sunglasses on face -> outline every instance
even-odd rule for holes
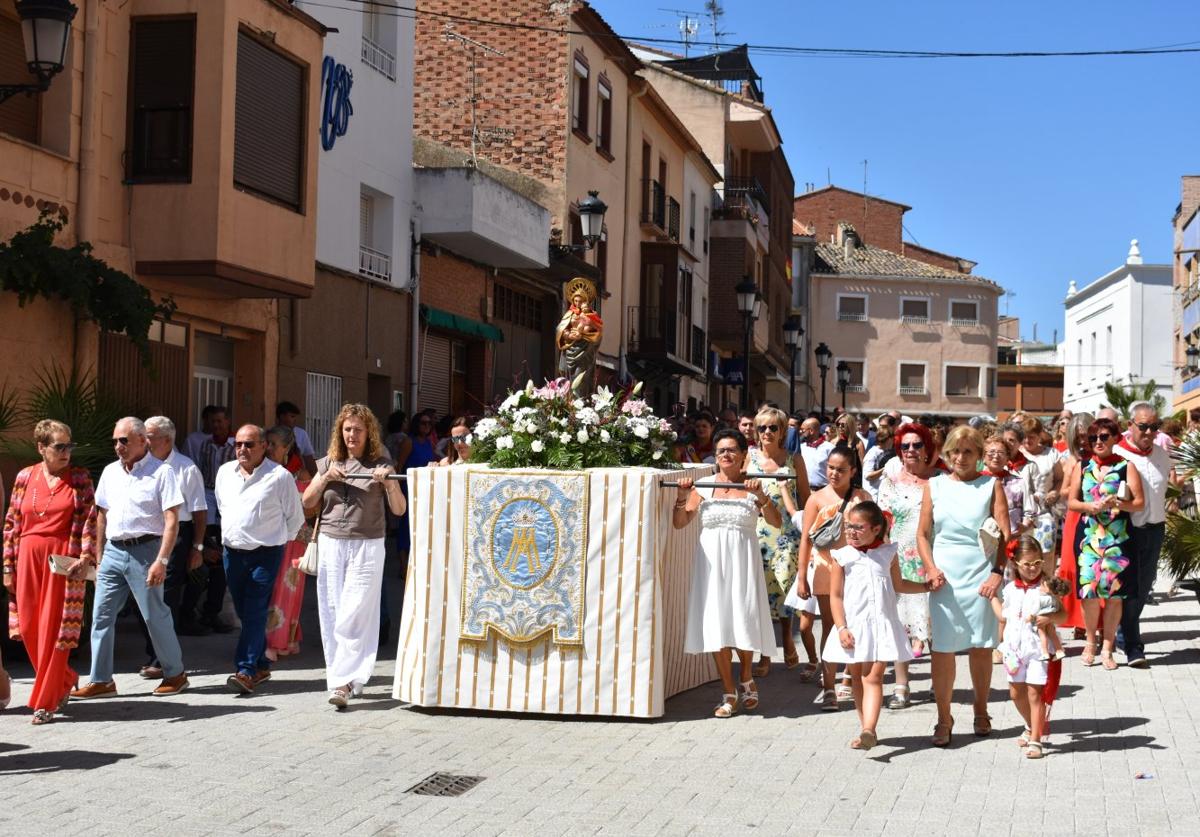
[[[850,532],[860,532],[865,531],[868,527],[864,524],[844,523],[843,528]]]
[[[244,448],[251,449],[257,446],[258,442],[252,441],[235,441],[234,446],[236,448]]]
[[[768,425],[758,425],[757,428],[758,433],[779,433],[779,426],[776,424],[770,424]]]
[[[902,443],[899,446],[902,451],[907,451],[912,450],[916,451],[923,450],[925,446],[923,442],[919,441],[918,442]]]
[[[715,451],[715,457],[734,457],[739,453],[740,449],[738,448],[725,448],[723,449],[719,449]]]
[[[127,446],[131,438],[126,436],[120,437],[114,437],[112,440],[114,446]]]
[[[462,444],[466,443],[468,439],[468,435],[464,434],[465,435],[452,435],[451,440],[456,444]]]
[[[58,453],[71,452],[78,446],[74,443],[55,443],[44,446]]]
[[[1161,425],[1158,423],[1145,423],[1135,422],[1133,426],[1137,427],[1141,432],[1158,432]]]
[[[1106,432],[1093,435],[1088,435],[1087,439],[1089,443],[1094,444],[1098,442],[1106,442],[1112,439],[1112,435]]]

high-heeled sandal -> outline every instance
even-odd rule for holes
[[[52,723],[54,719],[52,714],[49,710],[43,709],[39,709],[34,712],[31,722],[34,725],[44,725]]]
[[[738,706],[738,699],[736,694],[724,694],[722,703],[715,709],[714,716],[718,718],[729,718],[737,712]]]
[[[751,687],[756,685],[753,679],[739,684],[741,688],[742,692],[739,702],[741,706],[747,710],[755,710],[759,705],[759,696],[755,686],[754,690]]]
[[[906,685],[897,684],[894,688],[893,694],[889,699],[887,703],[887,708],[894,710],[906,708],[910,705],[910,688]]]
[[[1081,660],[1084,666],[1091,667],[1096,664],[1096,646],[1094,642],[1088,642],[1081,656]]]
[[[822,691],[821,702],[821,711],[830,712],[834,712],[838,711],[839,707],[838,699],[835,690],[831,689],[826,689]]]
[[[948,747],[952,741],[952,732],[954,724],[954,720],[952,719],[948,722],[940,722],[935,724],[934,731],[931,741],[932,746],[941,748]]]
[[[785,655],[784,660],[786,669],[791,670],[797,668],[800,664],[799,652],[794,652],[790,655]]]
[[[799,678],[802,683],[810,683],[818,678],[819,668],[817,664],[813,663],[807,663],[804,668],[799,674]]]
[[[1111,651],[1102,651],[1100,657],[1102,666],[1105,670],[1110,671],[1116,670],[1119,667]]]
[[[985,737],[991,734],[992,728],[990,715],[985,713],[974,717],[973,729],[975,737]]]
[[[770,658],[764,657],[752,666],[752,673],[757,678],[765,677],[770,674],[771,664]]]

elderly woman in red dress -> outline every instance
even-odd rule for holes
[[[63,423],[45,419],[37,424],[34,434],[42,462],[23,469],[17,475],[4,525],[3,546],[3,580],[9,595],[9,628],[12,639],[22,639],[36,674],[28,706],[34,710],[33,725],[51,723],[55,711],[62,709],[79,676],[68,665],[68,653],[78,645],[83,617],[86,573],[96,562],[94,546],[96,512],[92,483],[86,469],[71,466],[71,430]],[[51,555],[68,556],[65,575],[50,572]]]

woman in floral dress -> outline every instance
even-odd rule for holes
[[[806,469],[800,454],[790,455],[783,446],[787,425],[786,413],[776,408],[765,407],[754,417],[758,445],[749,449],[747,471],[751,474],[791,473],[797,475],[797,480],[763,480],[764,491],[780,511],[783,520],[778,528],[760,516],[757,523],[757,535],[763,563],[771,620],[780,623],[785,665],[790,669],[800,665],[792,628],[792,610],[783,601],[795,582],[800,534],[792,522],[792,516],[807,500],[809,492]],[[807,631],[801,632],[809,662],[802,679],[811,680],[817,672],[817,654],[810,620]],[[754,668],[754,676],[766,676],[770,670],[770,658],[762,656]],[[794,481],[801,498],[798,505],[791,487]]]
[[[895,431],[896,447],[903,468],[893,476],[884,475],[880,484],[877,503],[892,519],[890,538],[898,547],[898,558],[903,579],[921,583],[925,581],[924,567],[917,549],[917,533],[923,494],[928,481],[937,471],[935,465],[937,454],[932,433],[923,425],[908,422]],[[915,656],[921,657],[930,638],[928,593],[912,594],[900,593],[898,597],[898,613],[905,628]],[[909,662],[897,662],[894,666],[896,682],[893,694],[888,703],[888,708],[901,709],[910,704],[909,675]]]
[[[1144,498],[1141,480],[1136,468],[1127,467],[1128,461],[1112,452],[1121,435],[1118,425],[1110,419],[1098,418],[1088,429],[1087,440],[1091,445],[1092,457],[1072,473],[1068,490],[1068,508],[1080,513],[1076,536],[1077,584],[1078,595],[1082,602],[1088,637],[1082,659],[1085,665],[1094,665],[1096,648],[1094,636],[1101,616],[1101,602],[1104,601],[1103,613],[1101,661],[1106,671],[1118,668],[1112,653],[1116,630],[1121,618],[1123,599],[1137,597],[1137,573],[1131,562],[1129,515],[1144,508]]]

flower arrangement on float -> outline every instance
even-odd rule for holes
[[[473,430],[471,459],[498,468],[541,467],[574,470],[589,468],[638,466],[669,467],[673,464],[670,450],[677,436],[668,422],[655,416],[647,402],[639,397],[642,384],[615,393],[602,386],[588,397],[576,392],[582,376],[573,383],[564,378],[548,381],[541,387],[535,387],[531,381],[522,389],[509,394],[495,414],[479,419]]]

